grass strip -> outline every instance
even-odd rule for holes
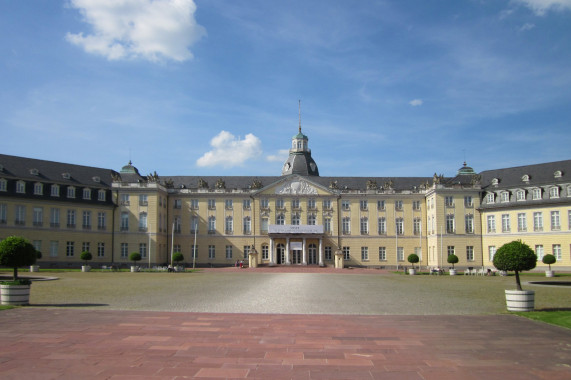
[[[535,320],[541,321],[550,324],[555,325],[566,328],[571,329],[571,310],[550,310],[548,311],[543,311],[521,312],[514,312],[513,314]]]

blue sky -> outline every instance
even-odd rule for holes
[[[437,0],[351,1],[187,0],[0,0],[0,153],[120,170],[131,159],[143,175],[155,171],[160,175],[279,175],[292,137],[298,129],[298,100],[301,100],[302,127],[322,176],[430,176],[436,172],[452,177],[465,159],[476,171],[569,159],[571,142],[571,0]]]

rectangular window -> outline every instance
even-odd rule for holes
[[[493,215],[488,215],[487,218],[487,229],[488,233],[495,233],[496,229],[495,220],[495,216]]]
[[[284,200],[282,198],[278,198],[277,200],[276,198],[276,208],[278,209],[282,209],[286,208],[284,206]]]
[[[363,212],[364,211],[368,210],[368,201],[366,200],[360,200],[360,208]]]
[[[420,201],[413,201],[413,210],[416,210],[417,211],[421,209],[420,204],[421,204]]]
[[[537,256],[539,261],[541,261],[544,255],[544,250],[543,245],[535,245],[535,252]]]
[[[121,243],[120,254],[122,259],[127,259],[129,255],[128,248],[128,243]]]
[[[292,209],[298,209],[300,208],[300,204],[299,199],[295,198],[291,200],[291,205]]]
[[[492,262],[496,251],[496,247],[494,246],[489,246],[488,249],[489,257],[489,261]]]
[[[213,245],[209,245],[208,248],[208,258],[211,259],[215,259],[215,246]]]
[[[331,200],[327,199],[326,199],[324,200],[323,201],[323,209],[326,210],[331,210]]]
[[[105,256],[105,243],[101,242],[98,242],[97,247],[97,257],[99,257],[101,258]]]
[[[542,212],[535,212],[533,213],[534,227],[534,231],[542,231],[543,229],[543,223]]]
[[[511,228],[510,227],[510,218],[509,214],[502,214],[502,232],[510,232]]]
[[[141,232],[147,231],[147,213],[145,212],[141,212],[139,215],[139,231],[143,231]]]
[[[249,254],[250,250],[250,247],[251,246],[247,245],[243,247],[243,257],[244,259],[248,259]]]
[[[140,194],[139,197],[139,205],[142,206],[147,206],[148,204],[148,198],[147,194]]]
[[[268,245],[262,245],[262,259],[264,260],[268,260],[269,256],[269,249]]]
[[[532,190],[532,199],[534,200],[538,200],[542,198],[541,190],[540,188],[536,188]]]
[[[486,196],[486,203],[490,204],[493,203],[494,203],[495,194],[493,193],[488,193]]]
[[[197,233],[198,233],[198,217],[195,215],[193,215],[190,220],[190,233],[194,234]]]
[[[0,224],[6,224],[7,222],[7,205],[5,204],[0,204]]]
[[[23,181],[20,181],[16,182],[16,192],[19,193],[24,194],[25,192],[25,182]]]
[[[197,199],[191,199],[190,202],[190,208],[194,210],[198,210],[199,208],[199,200]]]
[[[421,231],[421,219],[419,218],[414,218],[413,223],[413,233],[416,235],[420,235]]]
[[[377,209],[380,210],[385,210],[385,202],[384,200],[380,200],[378,201],[377,202]]]
[[[91,198],[91,190],[86,188],[84,189],[83,190],[83,199],[86,200],[90,200]]]
[[[554,230],[559,230],[561,229],[560,220],[560,215],[559,211],[551,211],[551,229]]]
[[[82,245],[82,251],[80,252],[90,252],[90,243],[88,242],[83,242]]]
[[[57,241],[50,241],[50,257],[58,257],[59,242]]]
[[[43,224],[43,208],[39,207],[34,207],[33,210],[33,225],[37,227],[41,227]]]
[[[25,225],[26,207],[22,205],[16,205],[15,212],[16,210],[15,220],[15,224],[18,225]]]
[[[447,254],[448,256],[456,254],[455,253],[455,247],[453,246],[447,246]]]
[[[395,222],[396,230],[396,234],[399,235],[403,235],[404,233],[404,222],[403,218],[397,218]]]
[[[386,247],[379,247],[379,261],[385,261],[387,260],[386,255]]]
[[[448,215],[446,215],[446,229],[447,233],[455,233],[455,219],[454,215],[450,214]]]
[[[141,256],[141,258],[146,258],[147,256],[147,244],[145,243],[139,243],[139,253]],[[177,251],[176,251],[174,252],[179,252]]]
[[[307,224],[310,225],[316,225],[317,223],[317,216],[314,214],[309,214],[308,217]]]
[[[418,256],[421,261],[422,259],[422,251],[421,247],[415,247],[414,249],[414,253]]]
[[[369,261],[369,258],[368,247],[361,247],[361,260],[364,261]]]
[[[519,201],[525,201],[525,191],[522,190],[518,190],[516,193],[516,200]]]
[[[325,217],[323,221],[324,225],[324,232],[329,234],[332,233],[332,229],[331,218],[327,217],[326,219]]]
[[[360,233],[363,235],[367,235],[369,230],[368,227],[368,218],[364,217],[360,219]]]
[[[404,247],[397,247],[397,261],[402,262],[404,261]]]
[[[105,190],[98,190],[98,201],[100,201],[104,202],[106,199],[106,194]]]
[[[260,200],[260,207],[263,209],[269,209],[269,199],[265,198],[264,198]]]
[[[129,213],[127,212],[123,212],[121,213],[120,230],[123,231],[128,231],[129,227]]]
[[[261,230],[262,233],[266,233],[268,232],[269,224],[269,219],[267,218],[263,218],[262,217],[260,226]]]
[[[231,216],[227,216],[225,220],[225,233],[228,234],[232,234],[233,232],[233,219]]]
[[[231,199],[226,199],[225,202],[225,208],[230,210],[231,209],[233,208],[233,200]]]
[[[402,210],[403,208],[403,202],[402,200],[399,200],[395,201],[395,209],[398,210]]]
[[[509,202],[509,197],[510,199],[509,192],[505,191],[501,193],[501,202]]]
[[[43,195],[43,184],[39,183],[35,183],[34,186],[34,195]]]
[[[472,214],[469,214],[465,215],[465,231],[467,234],[471,234],[474,233],[474,217]]]
[[[332,260],[332,247],[328,246],[327,245],[324,249],[324,252],[325,260]]]
[[[549,194],[550,198],[559,198],[559,188],[557,187],[551,187],[549,190]]]
[[[251,208],[251,200],[249,199],[244,199],[243,202],[243,209],[248,210]]]
[[[75,210],[67,210],[67,227],[70,228],[75,228],[76,224],[76,214]]]
[[[71,186],[67,188],[67,198],[75,198],[75,188]]]
[[[243,218],[243,232],[246,236],[247,235],[251,234],[251,218],[248,216]]]
[[[524,213],[518,213],[517,217],[518,219],[518,230],[519,232],[523,232],[527,231],[527,227],[526,214]]]
[[[296,213],[293,213],[291,217],[291,224],[294,225],[300,225],[300,215],[297,211]]]
[[[59,197],[60,189],[58,185],[51,185],[51,188],[50,193],[52,197]]]
[[[74,255],[74,242],[72,241],[67,241],[66,246],[66,257],[73,257]]]
[[[552,246],[552,250],[553,254],[558,261],[562,260],[562,256],[561,245],[559,244],[555,244],[553,245]]]
[[[385,217],[382,217],[378,218],[378,231],[379,235],[385,235],[387,232],[386,219]]]
[[[6,192],[7,190],[7,180],[3,179],[0,179],[0,191],[2,192]]]
[[[344,246],[343,248],[342,246],[342,251],[344,258],[344,260],[350,260],[350,247]]]
[[[198,246],[193,244],[191,247],[191,254],[194,261],[198,256]]]
[[[445,199],[445,206],[448,207],[454,207],[454,197],[450,196],[446,196]]]
[[[342,210],[347,211],[351,210],[350,209],[350,201],[348,200],[342,200]]]
[[[176,209],[181,209],[182,207],[182,200],[180,199],[174,199],[174,201],[173,208]]]
[[[308,209],[313,210],[317,209],[316,208],[316,202],[314,198],[309,198],[307,202],[308,206]]]
[[[126,206],[130,204],[129,198],[129,194],[121,194],[120,197],[120,205],[122,205]]]
[[[55,208],[51,208],[50,211],[50,226],[56,228],[60,226],[60,209]]]
[[[474,247],[472,246],[467,246],[466,249],[466,260],[470,262],[470,261],[474,261]]]
[[[464,199],[464,206],[468,208],[474,207],[473,206],[473,200],[472,196],[465,196]]]
[[[99,230],[105,230],[106,228],[106,213],[104,212],[98,212],[97,221],[97,226]]]
[[[82,220],[83,223],[82,224],[83,229],[91,229],[91,211],[83,211]]]
[[[208,199],[208,209],[211,209],[212,210],[216,208],[216,203],[215,199]]]
[[[181,233],[181,217],[179,216],[175,216],[173,220],[174,228],[174,233]]]
[[[350,234],[350,218],[348,217],[344,217],[342,220],[342,230],[343,234]]]

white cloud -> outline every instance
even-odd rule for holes
[[[421,106],[423,104],[423,100],[419,99],[415,99],[411,101],[408,103],[412,106]]]
[[[521,4],[529,8],[536,14],[540,16],[544,15],[548,10],[560,11],[567,10],[571,10],[571,0],[512,0],[513,2]]]
[[[273,155],[268,155],[266,158],[267,161],[272,162],[283,162],[288,158],[289,154],[289,150],[287,149],[281,149],[283,150],[279,150],[277,154]]]
[[[68,42],[81,47],[89,53],[102,55],[110,60],[129,59],[139,58],[155,62],[167,59],[182,61],[192,59],[193,55],[187,48],[205,35],[205,29],[196,23],[194,16],[196,6],[193,0],[69,0],[69,7],[78,9],[86,23],[90,24],[93,30],[93,34],[73,33],[67,33],[66,38]]]
[[[218,135],[213,138],[210,143],[213,149],[205,154],[197,160],[196,164],[200,167],[222,166],[224,168],[228,168],[240,166],[250,159],[260,156],[262,152],[261,142],[257,137],[252,134],[247,134],[243,140],[226,131],[221,131]]]
[[[535,28],[535,24],[530,23],[526,23],[521,27],[520,27],[519,31],[521,32],[530,30],[534,28]]]

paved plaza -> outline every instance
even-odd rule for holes
[[[318,273],[248,272],[229,269],[188,274],[96,273],[62,275],[60,280],[33,283],[31,306],[0,311],[0,379],[180,379],[187,378],[222,379],[483,379],[571,379],[571,330],[489,310],[488,303],[465,312],[433,312],[460,298],[453,289],[429,295],[430,287],[466,289],[480,285],[484,293],[495,292],[506,279],[478,279],[418,278],[375,272],[346,271],[342,274],[324,271]],[[201,296],[200,291],[213,298],[210,312]],[[556,296],[569,295],[568,290],[557,289]],[[128,287],[127,283],[136,283],[137,295]],[[371,299],[371,293],[382,291],[378,300]],[[472,304],[478,304],[480,292],[475,292]],[[97,284],[92,292],[81,284]],[[156,302],[166,311],[153,310]],[[191,310],[185,305],[193,305],[204,310]],[[330,305],[321,313],[316,309]],[[364,302],[375,306],[360,307]],[[251,302],[253,294],[261,296]],[[263,309],[266,300],[271,305]]]

